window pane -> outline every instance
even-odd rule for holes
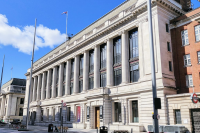
[[[115,122],[121,122],[122,121],[121,116],[121,103],[119,102],[115,102],[114,105],[115,107],[115,111],[114,109],[115,113]]]
[[[140,76],[139,73],[139,64],[131,64],[130,69],[130,82],[138,82]]]
[[[182,124],[181,119],[181,114],[180,110],[175,110],[175,120],[176,124]]]
[[[132,101],[132,122],[139,122],[138,111],[138,101]]]
[[[195,27],[195,35],[196,41],[200,41],[200,25],[196,26]]]
[[[122,62],[121,61],[121,39],[119,36],[117,39],[116,37],[113,41],[114,54],[113,58],[114,56],[114,63],[113,61],[114,64]]]
[[[189,44],[188,35],[188,31],[186,30],[182,31],[181,30],[182,42],[183,47],[184,46],[188,44]]]
[[[135,58],[137,58],[139,56],[138,53],[138,29],[137,28],[129,32],[129,43],[130,47],[129,45],[130,53],[129,52],[130,55],[130,59]]]
[[[198,59],[198,63],[200,63],[200,51],[197,52]]]

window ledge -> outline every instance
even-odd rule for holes
[[[191,67],[193,65],[184,65],[184,69],[186,67]]]
[[[121,61],[120,63],[117,63],[112,66],[115,67],[116,67],[121,65]]]
[[[199,43],[200,41],[199,39],[199,41],[195,41],[195,43]]]
[[[187,44],[185,45],[180,46],[183,47],[190,45],[191,44]]]

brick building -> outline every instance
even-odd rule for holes
[[[191,11],[177,18],[171,20],[171,43],[173,44],[168,43],[168,51],[173,51],[173,55],[174,73],[176,81],[175,83],[178,94],[174,95],[167,95],[168,106],[169,112],[169,125],[183,125],[190,131],[195,133],[200,131],[199,121],[200,115],[200,107],[199,103],[196,104],[192,102],[191,98],[191,94],[196,93],[199,98],[200,96],[200,8]],[[169,47],[172,46],[172,49]]]

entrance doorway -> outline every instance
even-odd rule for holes
[[[200,109],[191,109],[191,113],[192,125],[192,133],[200,133]]]
[[[95,128],[100,128],[100,112],[99,107],[95,107]]]

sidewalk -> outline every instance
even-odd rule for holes
[[[0,133],[48,133],[48,127],[36,126],[29,126],[29,129],[32,131],[20,131],[7,128],[1,128],[0,126]],[[95,129],[79,129],[69,128],[67,132],[68,133],[97,133],[97,130]]]

